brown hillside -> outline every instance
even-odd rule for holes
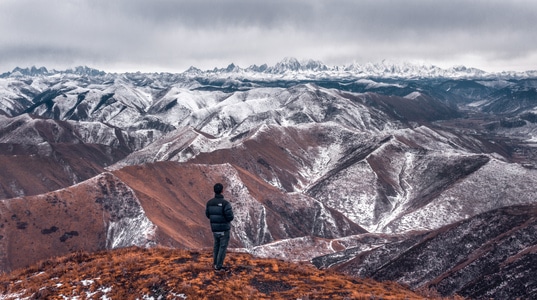
[[[7,271],[22,268],[44,259],[64,255],[76,251],[96,251],[135,245],[158,245],[177,248],[198,249],[212,246],[212,236],[207,219],[204,213],[206,201],[213,196],[212,185],[217,181],[225,184],[224,194],[233,205],[235,213],[230,248],[245,248],[291,238],[310,236],[325,238],[335,238],[364,233],[363,229],[336,211],[322,206],[313,199],[305,195],[285,193],[261,180],[243,169],[228,164],[216,165],[197,165],[172,162],[159,162],[145,165],[128,167],[112,172],[106,172],[70,187],[40,195],[0,200],[0,271]]]
[[[77,123],[46,119],[33,115],[22,115],[14,118],[5,119],[0,122],[0,164],[2,168],[0,172],[0,199],[8,199],[17,197],[38,195],[59,189],[65,188],[93,177],[105,171],[105,167],[110,165],[125,157],[130,151],[126,145],[121,144],[117,145],[86,142],[80,137],[85,135],[86,130],[91,131],[91,128],[78,127]],[[114,131],[110,127],[108,131]]]
[[[350,146],[356,143],[364,144],[362,135],[346,131],[343,127],[317,126],[299,128],[291,127],[269,126],[248,133],[249,135],[240,134],[232,139],[245,138],[233,148],[225,148],[199,154],[188,162],[194,163],[213,164],[232,163],[268,182],[278,182],[285,191],[290,192],[299,190],[301,186],[308,185],[312,180],[311,176],[303,173],[304,170],[313,170],[317,160],[321,158],[321,152],[331,145],[340,143],[337,136],[341,135],[346,137],[346,144]]]
[[[231,266],[231,272],[219,273],[211,269],[212,253],[204,251],[200,252],[165,248],[145,248],[131,247],[116,250],[93,253],[78,252],[62,257],[43,261],[28,268],[19,270],[0,276],[0,287],[1,299],[35,298],[60,299],[67,297],[121,299],[198,299],[423,299],[428,298],[392,282],[378,283],[371,280],[353,278],[328,271],[320,270],[308,265],[290,263],[272,259],[257,259],[248,254],[238,253],[229,253],[226,262]]]
[[[107,156],[118,156],[125,155],[103,145],[91,144],[48,144],[44,146],[37,146],[17,144],[0,144],[0,164],[3,168],[0,172],[0,199],[8,199],[16,197],[37,195],[64,188],[83,181],[104,172],[104,166],[113,163],[113,159]],[[111,155],[105,154],[112,151]]]
[[[194,249],[212,246],[212,238],[204,212],[206,201],[214,195],[212,191],[214,182],[222,182],[225,186],[224,195],[232,203],[236,217],[234,221],[230,247],[245,247],[244,238],[256,246],[277,240],[311,235],[329,238],[334,238],[367,232],[363,228],[353,223],[340,213],[329,208],[325,208],[334,218],[328,221],[320,218],[312,199],[305,196],[287,194],[261,180],[247,171],[237,166],[228,164],[217,165],[195,164],[186,164],[174,162],[158,162],[144,165],[126,167],[112,172],[123,182],[132,188],[144,209],[147,216],[157,227],[158,241],[160,245]],[[267,225],[270,230],[270,235],[260,236],[257,231]],[[263,207],[267,215],[263,216],[256,212]],[[241,234],[244,240],[238,239]],[[315,227],[323,228],[324,232]]]
[[[0,201],[0,270],[5,271],[25,267],[41,260],[62,255],[79,250],[90,251],[95,251],[117,247],[132,245],[134,239],[122,238],[130,236],[136,239],[137,231],[131,230],[114,232],[111,228],[115,224],[119,224],[124,227],[128,227],[129,222],[146,219],[142,209],[133,191],[117,178],[110,173],[104,173],[82,183],[65,189],[41,195],[10,199]],[[142,245],[152,242],[153,236],[147,236],[138,241]],[[139,222],[137,229],[141,230]]]

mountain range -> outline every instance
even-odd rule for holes
[[[320,61],[310,59],[301,61],[292,57],[288,57],[272,66],[265,64],[259,65],[253,65],[243,68],[233,63],[224,68],[216,68],[204,71],[193,66],[183,72],[174,75],[187,77],[208,76],[220,76],[246,79],[249,77],[263,80],[286,79],[305,79],[310,78],[314,80],[321,78],[329,79],[360,78],[397,78],[401,79],[418,78],[470,78],[481,79],[486,78],[490,79],[499,78],[534,78],[537,74],[537,70],[530,70],[522,72],[509,71],[495,72],[488,72],[474,68],[462,66],[457,66],[446,69],[424,63],[420,64],[385,60],[375,63],[360,64],[355,62],[350,64],[337,66],[329,66]],[[79,66],[65,71],[49,70],[44,67],[34,67],[28,68],[17,67],[11,71],[2,73],[0,77],[27,76],[62,74],[73,74],[95,76],[104,76],[106,72],[84,66]]]
[[[222,182],[237,216],[233,224],[231,247],[262,257],[311,262],[320,268],[328,268],[354,276],[397,281],[415,288],[435,288],[444,296],[456,294],[471,298],[496,297],[529,297],[537,294],[536,282],[531,276],[535,244],[532,234],[536,215],[537,79],[537,71],[490,73],[467,67],[444,69],[432,66],[388,63],[329,67],[318,61],[300,61],[290,58],[271,66],[253,66],[243,69],[233,64],[226,68],[202,71],[193,67],[183,73],[109,73],[85,67],[64,71],[50,71],[45,68],[17,68],[0,76],[0,159],[3,166],[0,176],[0,269],[6,271],[24,267],[43,259],[79,250],[94,251],[131,246],[165,246],[190,249],[210,248],[212,240],[203,211],[215,182]]]

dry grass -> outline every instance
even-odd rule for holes
[[[231,267],[231,272],[222,274],[212,271],[212,254],[206,251],[200,252],[163,248],[146,249],[135,247],[92,253],[78,252],[62,257],[44,261],[25,269],[15,271],[0,276],[0,299],[62,299],[66,298],[89,299],[101,299],[105,296],[109,299],[210,299],[431,299],[440,299],[438,295],[430,296],[435,293],[419,294],[393,282],[381,283],[366,279],[353,278],[325,270],[319,270],[309,265],[292,263],[271,259],[259,259],[243,253],[229,253],[226,261]]]

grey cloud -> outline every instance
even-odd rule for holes
[[[124,2],[113,1],[117,10],[123,10],[126,14],[137,17],[156,24],[185,26],[191,28],[207,28],[235,26],[252,26],[264,28],[274,28],[290,26],[308,30],[351,32],[356,29],[376,33],[387,33],[408,30],[419,32],[461,30],[496,30],[500,29],[519,30],[535,28],[534,21],[537,16],[537,3],[533,1],[499,1],[495,0],[481,1],[456,0],[448,1],[429,1],[417,0],[397,1],[373,0],[361,1],[343,0],[321,1],[291,1],[285,0],[263,1],[238,0],[228,1],[184,1],[162,0],[148,1],[133,0]]]
[[[282,24],[292,23],[297,22],[295,18],[306,11],[309,11],[312,1],[288,1],[284,0],[264,1],[251,1],[243,0],[221,1],[197,1],[193,0],[185,1],[173,1],[167,0],[145,1],[135,0],[137,1],[129,1],[128,12],[155,23],[164,24],[172,24],[185,26],[191,28],[213,28],[222,26],[226,27],[243,26],[250,26],[268,28],[278,27]]]
[[[535,62],[528,59],[537,56],[537,40],[533,38],[537,28],[537,2],[529,0],[505,1],[492,0],[482,1],[457,0],[445,1],[412,0],[400,1],[374,0],[355,1],[351,0],[278,0],[268,1],[234,0],[225,1],[177,0],[69,0],[2,0],[0,4],[0,54],[0,68],[25,61],[29,64],[51,64],[69,61],[121,68],[122,64],[136,65],[143,61],[144,66],[156,68],[185,68],[191,65],[202,67],[220,66],[230,63],[257,64],[274,62],[286,56],[320,59],[328,63],[349,63],[354,60],[397,59],[421,60],[435,62],[455,62],[460,59],[471,57],[480,59],[468,61],[487,65],[487,61],[494,60],[507,66],[516,59],[519,66],[525,59],[536,69]]]

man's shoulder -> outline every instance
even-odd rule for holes
[[[216,205],[220,206],[223,205],[227,205],[231,203],[223,197],[216,197],[209,200],[208,199],[207,205]]]

